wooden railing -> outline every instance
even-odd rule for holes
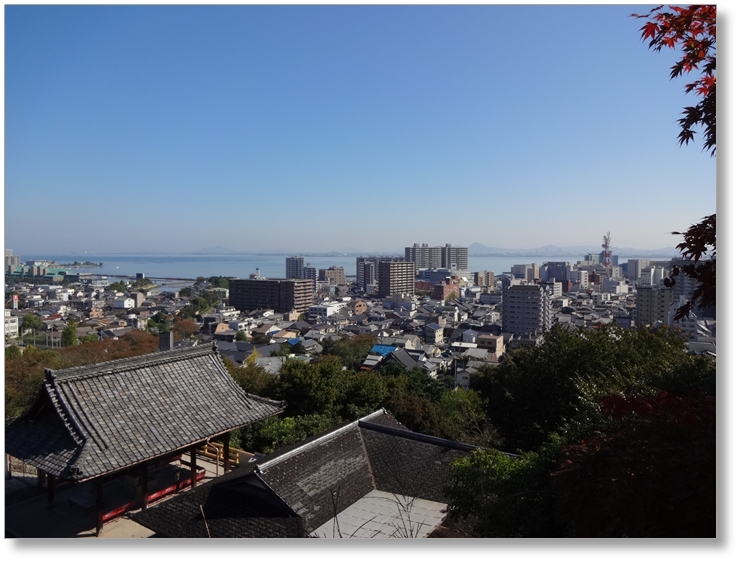
[[[224,448],[223,444],[216,442],[211,442],[197,449],[197,453],[205,457],[210,459],[223,466],[224,462]],[[229,450],[229,463],[231,468],[238,467],[242,459],[248,459],[255,456],[251,453],[230,447]]]

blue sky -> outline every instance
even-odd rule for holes
[[[639,37],[641,22],[628,16],[651,6],[25,6],[5,6],[5,246],[18,253],[188,251],[220,245],[238,251],[396,251],[414,243],[468,245],[473,243],[512,248],[598,244],[609,230],[615,247],[660,248],[677,244],[670,231],[683,229],[716,210],[716,162],[697,143],[679,148],[676,138],[681,110],[696,99],[683,93],[686,79],[668,80],[675,52],[652,53]]]

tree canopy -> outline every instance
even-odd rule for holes
[[[687,7],[673,6],[668,7],[658,6],[645,15],[633,14],[633,17],[649,19],[641,29],[643,41],[649,40],[649,47],[655,51],[660,51],[664,48],[679,49],[683,55],[671,68],[670,79],[698,71],[700,76],[685,85],[686,93],[693,93],[700,98],[696,105],[685,107],[682,116],[678,121],[680,128],[678,138],[681,145],[693,142],[697,127],[703,131],[704,147],[713,157],[716,153],[716,5],[692,5]],[[678,308],[674,317],[677,321],[689,315],[693,308],[705,308],[716,304],[716,213],[707,217],[684,232],[672,232],[683,237],[684,241],[677,246],[687,263],[675,266],[665,283],[668,287],[675,285],[675,279],[681,272],[698,282],[697,287],[685,304]]]
[[[64,347],[73,346],[78,344],[78,338],[76,332],[77,326],[73,319],[70,318],[67,323],[67,325],[64,329],[61,336],[61,342]]]

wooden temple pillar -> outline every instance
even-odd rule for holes
[[[223,448],[224,462],[224,474],[230,471],[230,432],[227,432],[223,438],[223,442],[224,450]]]
[[[103,485],[102,478],[97,478],[95,481],[95,486],[96,504],[95,508],[96,516],[96,536],[99,536],[103,526],[104,501],[103,498]]]
[[[140,495],[139,502],[141,509],[147,509],[148,505],[148,497],[149,493],[148,480],[148,467],[146,462],[144,462],[141,470],[139,491]]]
[[[191,474],[190,472],[191,478],[191,489],[194,489],[196,485],[196,446],[192,446],[190,452],[190,464]]]
[[[51,474],[46,474],[47,494],[47,500],[48,504],[52,504],[54,499],[55,489],[55,476]]]

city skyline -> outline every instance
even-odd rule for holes
[[[678,146],[676,119],[694,97],[684,94],[684,79],[668,79],[675,52],[654,53],[639,39],[642,22],[629,15],[649,11],[648,5],[527,6],[6,6],[6,63],[5,246],[27,254],[67,252],[184,252],[219,246],[237,251],[304,253],[326,251],[384,252],[419,242],[526,249],[547,246],[597,245],[607,230],[616,233],[615,246],[649,249],[674,247],[680,240],[670,232],[687,228],[716,209],[716,162],[696,143]],[[28,229],[29,211],[43,228]]]

